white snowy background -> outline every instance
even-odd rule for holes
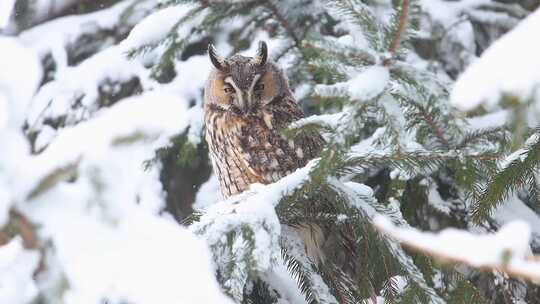
[[[175,22],[189,11],[188,6],[174,7],[151,13],[154,1],[124,0],[109,8],[85,15],[61,17],[26,30],[16,36],[0,35],[0,227],[7,225],[12,211],[16,210],[34,226],[39,248],[16,236],[0,248],[0,303],[30,303],[39,293],[53,304],[59,299],[68,304],[98,303],[105,298],[114,302],[143,303],[233,303],[222,293],[214,276],[215,267],[208,247],[223,241],[222,234],[240,223],[267,228],[257,230],[257,266],[263,273],[279,258],[278,237],[281,229],[274,208],[281,195],[291,191],[307,177],[311,164],[275,184],[266,186],[256,185],[241,197],[241,203],[229,201],[214,204],[218,199],[215,177],[202,186],[196,201],[196,208],[208,208],[200,222],[188,230],[163,211],[165,200],[157,166],[145,171],[142,164],[173,137],[190,128],[192,140],[198,140],[203,121],[199,94],[211,65],[204,54],[177,63],[178,76],[169,84],[161,84],[151,78],[146,66],[156,61],[159,51],[129,60],[126,54],[133,48],[163,39]],[[524,101],[533,100],[527,123],[532,126],[537,125],[540,112],[540,39],[532,38],[540,30],[540,11],[536,11],[487,49],[478,59],[469,22],[458,23],[454,39],[462,40],[464,47],[455,65],[469,66],[453,86],[450,102],[461,110],[471,110],[482,104],[494,112],[484,119],[470,120],[472,127],[481,128],[503,124],[507,116],[498,103],[503,95],[517,96]],[[464,231],[447,231],[437,235],[427,234],[405,227],[396,227],[384,218],[376,218],[377,228],[401,241],[430,253],[479,267],[502,268],[538,279],[540,275],[540,266],[526,259],[530,253],[529,242],[532,235],[540,235],[540,219],[520,201],[515,198],[494,216],[503,227],[496,235],[476,236]],[[134,27],[123,41],[102,50],[74,66],[69,65],[66,49],[85,33],[114,27],[126,8],[131,6],[138,11],[127,20]],[[465,13],[476,18],[497,18],[478,14],[475,8],[493,3],[488,0],[458,1],[424,0],[421,7],[438,25],[451,26]],[[360,72],[349,81],[337,85],[350,91],[351,96],[364,97],[377,94],[387,85],[388,69],[378,66]],[[107,108],[98,108],[99,85],[105,81],[122,82],[133,78],[139,79],[144,92],[138,96],[125,98]],[[37,23],[75,1],[40,0],[33,22]],[[286,278],[284,268],[270,272],[271,280],[283,281],[283,291],[293,304],[303,302],[303,298]],[[15,0],[0,0],[0,29],[11,29]],[[51,81],[41,85],[44,74],[42,61],[49,56],[55,60],[56,72]],[[39,130],[35,144],[39,154],[32,153],[22,127],[25,123],[33,130]],[[66,118],[66,127],[56,130],[43,124],[45,119]],[[310,119],[334,122],[347,113],[339,113]],[[446,206],[435,191],[429,200],[443,210]],[[410,63],[420,66],[428,64],[411,54]],[[428,35],[429,25],[424,25],[418,35]],[[269,41],[270,49],[280,46],[278,39]],[[320,94],[336,88],[316,87]],[[227,51],[227,44],[218,42],[219,51]],[[75,102],[81,102],[80,112],[71,109]],[[351,190],[369,191],[351,183]],[[50,269],[45,275],[37,271],[41,266]],[[358,37],[348,37],[353,43],[361,43]],[[195,106],[188,105],[191,98],[199,101]]]

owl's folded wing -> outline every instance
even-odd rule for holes
[[[282,128],[286,127],[291,123],[303,117],[303,113],[294,100],[293,99],[283,100],[268,110],[270,117],[265,119],[256,118],[252,118],[247,125],[248,127],[242,131],[242,135],[236,138],[237,143],[230,143],[235,150],[234,152],[242,156],[240,158],[250,173],[258,177],[259,182],[266,184],[274,182],[296,170],[306,165],[308,161],[312,159],[318,155],[324,142],[320,134],[312,131],[301,132],[293,138],[286,138],[282,132]],[[271,119],[270,124],[267,119]]]

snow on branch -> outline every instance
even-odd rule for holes
[[[189,125],[189,117],[193,114],[184,99],[169,94],[150,92],[139,96],[123,99],[111,107],[100,110],[89,120],[64,129],[41,154],[33,155],[19,155],[17,172],[3,172],[2,178],[12,181],[9,188],[13,207],[29,219],[37,233],[40,250],[47,251],[52,248],[53,261],[47,256],[44,263],[58,263],[45,268],[55,267],[61,274],[52,279],[51,286],[69,286],[68,290],[59,295],[67,303],[99,303],[105,298],[112,302],[147,303],[232,303],[222,293],[216,280],[206,244],[172,220],[159,214],[165,204],[157,166],[144,172],[142,163],[154,155],[156,149],[169,144],[170,138],[184,131]],[[34,288],[26,273],[34,273],[36,263],[22,255],[21,266],[10,261],[3,263],[2,256],[9,254],[9,247],[3,246],[0,250],[0,285],[5,286],[17,285],[21,288]],[[8,294],[8,299],[0,298],[1,303],[19,303],[17,295]],[[4,268],[9,273],[22,273],[18,276],[2,276]],[[205,286],[203,291],[192,286]],[[159,276],[160,280],[147,280]],[[102,276],[105,268],[108,275]],[[179,273],[190,273],[183,276]]]
[[[23,241],[21,237],[15,237],[6,244],[0,247],[0,287],[1,285],[0,300],[1,303],[28,303],[37,295],[38,291],[37,287],[32,279],[33,273],[39,262],[39,254],[35,251],[24,250]]]
[[[147,93],[140,96],[125,99],[110,108],[99,111],[95,118],[71,128],[66,128],[51,144],[44,152],[30,159],[21,167],[19,172],[25,181],[25,190],[19,193],[27,193],[32,197],[46,189],[41,189],[47,179],[59,177],[54,173],[58,173],[62,176],[69,176],[69,174],[61,174],[69,168],[73,169],[83,159],[94,159],[105,156],[111,148],[123,146],[145,140],[149,150],[153,149],[147,142],[158,142],[157,145],[164,145],[168,138],[181,132],[187,127],[190,113],[187,109],[187,102],[176,97],[165,94]]]
[[[531,230],[527,223],[520,221],[515,221],[505,225],[497,232],[493,234],[482,235],[474,234],[468,231],[451,228],[445,229],[438,233],[422,232],[413,228],[403,228],[395,226],[388,218],[379,215],[374,218],[374,225],[381,232],[390,236],[408,247],[443,261],[462,264],[478,269],[504,272],[512,276],[535,281],[540,281],[540,257],[530,255],[529,243]]]
[[[343,92],[348,95],[353,99],[358,100],[369,100],[381,94],[388,84],[390,78],[389,70],[383,66],[374,65],[364,69],[353,76],[350,80],[329,85],[323,84],[319,84],[315,86],[315,93],[320,96],[326,97],[338,95]]]
[[[15,0],[8,0],[6,1],[2,1],[0,4],[0,31],[3,29],[9,24],[10,18],[13,12],[13,9],[15,5]]]
[[[534,38],[537,31],[540,26],[540,8],[530,15],[511,31],[491,45],[482,55],[479,60],[475,61],[458,79],[451,95],[451,102],[462,110],[472,110],[483,103],[490,108],[494,108],[501,99],[506,96],[519,98],[524,103],[531,99],[540,100],[540,71],[538,67],[540,63],[540,41]]]
[[[136,4],[135,0],[122,1],[109,8],[88,14],[78,15],[71,15],[53,20],[32,28],[21,33],[19,37],[26,45],[36,49],[42,59],[48,54],[52,54],[57,64],[63,65],[67,63],[60,59],[67,55],[65,53],[69,47],[74,47],[81,37],[93,35],[100,31],[114,31],[121,23],[119,22],[128,8]],[[128,26],[121,31],[128,30],[138,22],[145,12],[136,18],[128,18],[125,24]]]
[[[114,36],[120,37],[126,34],[144,15],[148,14],[148,4],[130,0],[121,2],[107,9],[88,14],[62,17],[25,31],[19,37],[24,44],[36,50],[44,64],[46,78],[52,77],[51,81],[44,79],[46,83],[41,87],[32,101],[27,118],[31,132],[41,130],[43,121],[66,121],[61,124],[70,125],[89,118],[102,104],[108,105],[127,95],[124,91],[129,91],[133,94],[141,87],[147,88],[148,74],[140,61],[131,61],[127,58],[126,51],[121,45],[107,46],[113,42],[110,38]],[[37,137],[38,151],[47,144],[51,136],[45,136],[45,139]],[[95,40],[94,43],[79,43],[85,39]],[[127,20],[120,26],[118,21],[123,19]],[[127,11],[134,15],[127,16]],[[93,54],[87,57],[86,53]]]
[[[318,161],[313,160],[304,167],[272,184],[267,185],[257,184],[251,185],[250,189],[238,195],[213,205],[208,208],[197,223],[189,227],[195,234],[200,235],[206,240],[213,252],[217,267],[220,273],[224,278],[224,285],[227,290],[236,300],[241,301],[245,284],[253,273],[253,269],[262,274],[277,264],[280,258],[280,248],[279,241],[281,233],[281,226],[275,208],[281,199],[291,193],[309,179],[309,173]]]

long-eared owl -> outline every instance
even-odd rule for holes
[[[228,197],[246,190],[250,184],[257,183],[268,184],[274,182],[302,166],[318,154],[321,148],[322,138],[317,134],[301,134],[291,139],[286,138],[281,131],[291,123],[305,116],[296,102],[289,87],[288,80],[282,70],[274,63],[268,60],[268,50],[265,42],[260,42],[258,50],[254,57],[246,57],[238,54],[227,58],[220,57],[211,43],[208,49],[210,59],[214,67],[206,84],[204,96],[204,110],[206,129],[206,137],[214,170],[218,177],[222,196]]]

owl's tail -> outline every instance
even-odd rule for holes
[[[313,263],[318,264],[323,264],[325,260],[325,255],[323,251],[323,247],[325,240],[325,236],[322,228],[318,225],[303,223],[293,227],[296,233],[300,238],[303,242],[305,251],[307,256]]]

